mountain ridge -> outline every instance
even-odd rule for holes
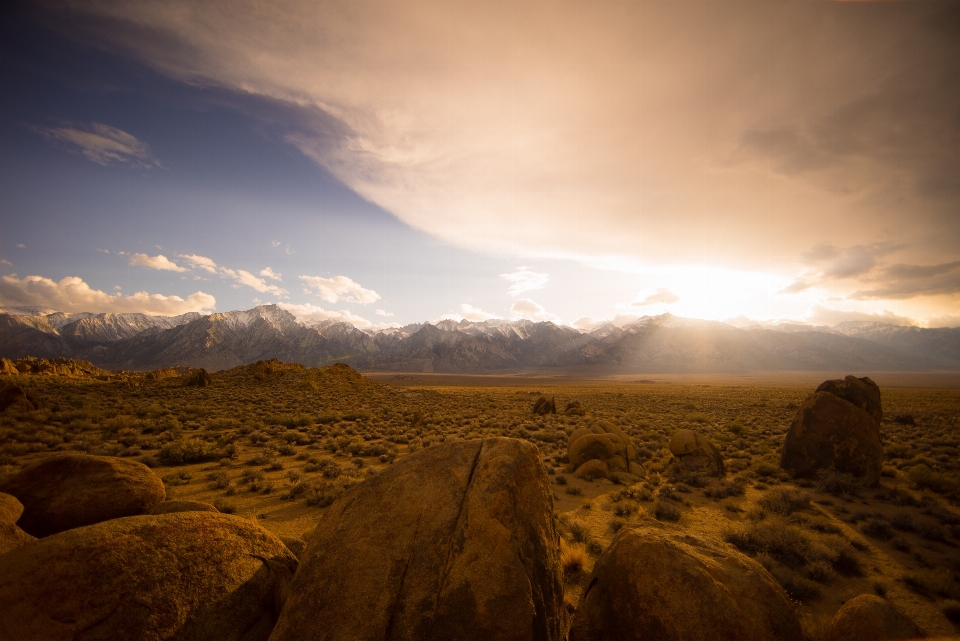
[[[491,320],[481,322],[444,320],[368,332],[341,321],[303,322],[276,305],[261,305],[248,310],[163,317],[140,314],[65,313],[47,309],[0,308],[0,356],[13,359],[26,356],[80,358],[110,369],[151,369],[180,365],[218,370],[271,358],[317,367],[341,361],[361,370],[479,373],[516,372],[535,369],[603,374],[620,373],[723,373],[727,372],[843,369],[853,371],[960,370],[960,328],[930,329],[859,321],[845,322],[831,328],[796,325],[742,328],[721,322],[682,318],[668,314],[644,317],[623,327],[607,324],[586,332],[548,322]]]

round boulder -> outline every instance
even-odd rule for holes
[[[221,514],[193,512],[153,516],[140,516],[117,519],[56,534],[19,549],[16,554],[0,555],[0,637],[40,641],[68,639],[205,639],[256,641],[268,639],[281,605],[280,601],[298,565],[295,557],[275,536],[246,519]]]
[[[9,494],[4,493],[0,493],[0,523],[4,523],[15,524],[23,513],[23,506],[17,498]]]
[[[448,442],[416,452],[343,494],[330,506],[309,538],[288,598],[272,636],[272,641],[323,639],[329,641],[362,639],[492,641],[560,641],[565,625],[558,535],[554,527],[552,490],[535,446],[522,440],[495,438],[481,441]]]
[[[172,501],[164,501],[153,506],[147,513],[153,515],[157,515],[181,512],[189,512],[193,511],[208,512],[220,512],[214,505],[202,501],[180,500],[174,500]]]
[[[36,538],[28,534],[16,525],[12,523],[0,522],[0,555],[4,554],[37,540]]]
[[[883,453],[877,423],[870,414],[851,403],[829,392],[820,391],[808,396],[798,409],[794,419],[785,437],[780,466],[798,476],[812,476],[817,470],[830,468],[864,479],[870,487],[878,485]]]
[[[620,449],[618,440],[606,434],[589,433],[581,436],[575,441],[569,445],[568,454],[571,465],[579,468],[584,462],[594,459],[606,460],[617,454]]]
[[[302,538],[294,537],[280,537],[282,541],[293,554],[299,559],[306,547],[306,543]]]
[[[591,459],[586,461],[576,469],[575,476],[584,480],[591,481],[600,478],[610,478],[610,471],[607,465],[604,461],[597,459]]]
[[[905,614],[898,610],[888,601],[877,596],[869,594],[862,594],[846,602],[836,614],[829,628],[826,641],[882,641],[902,639],[912,639],[924,637],[925,633]]]
[[[663,641],[717,641],[733,639],[745,641],[803,641],[805,637],[794,609],[783,590],[769,573],[757,562],[727,546],[691,535],[671,534],[659,530],[622,528],[597,561],[580,601],[570,633],[570,641],[638,641],[652,639]]]
[[[725,472],[725,467],[721,453],[711,441],[691,430],[677,430],[672,436],[668,445],[670,451],[684,469],[692,471],[703,471],[722,476]]]
[[[32,535],[42,537],[66,530],[121,517],[143,514],[166,497],[162,480],[149,468],[141,463],[125,459],[77,454],[67,454],[45,458],[25,468],[20,472],[0,483],[0,491],[15,496],[24,505],[24,511],[18,522],[19,526]]]
[[[858,378],[849,374],[845,379],[827,380],[820,384],[814,392],[828,392],[840,398],[849,402],[868,413],[876,422],[878,429],[883,415],[882,411],[880,390],[878,385],[868,377]]]

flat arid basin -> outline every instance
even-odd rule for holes
[[[110,377],[20,374],[2,377],[4,384],[19,386],[35,406],[19,400],[0,414],[0,484],[41,459],[64,453],[83,453],[145,463],[163,480],[167,501],[197,501],[250,521],[286,540],[307,539],[340,495],[385,472],[412,454],[444,444],[506,436],[535,444],[551,493],[560,546],[564,606],[572,620],[595,564],[620,531],[638,530],[692,536],[751,557],[771,573],[797,610],[806,635],[824,639],[835,613],[852,598],[865,594],[882,596],[930,635],[956,635],[960,593],[960,512],[958,502],[960,389],[938,385],[936,375],[874,374],[882,399],[880,480],[875,487],[834,471],[797,478],[779,466],[785,436],[802,404],[822,380],[713,377],[590,381],[531,376],[467,377],[386,374],[363,376],[343,365],[312,369],[270,361],[211,374],[210,385],[185,385],[190,373],[170,372],[167,378],[129,373]],[[629,440],[628,473],[582,474],[571,468],[569,440],[600,423]],[[716,446],[725,473],[680,463],[668,446],[678,430],[689,430]],[[533,408],[540,398],[552,401],[557,413],[535,414]]]

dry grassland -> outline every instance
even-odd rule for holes
[[[960,389],[884,388],[882,381],[884,464],[880,488],[866,489],[844,476],[825,475],[816,480],[794,480],[778,468],[780,446],[796,409],[814,385],[771,387],[641,382],[584,383],[507,378],[478,386],[465,379],[429,385],[419,378],[394,377],[390,384],[373,381],[341,366],[308,370],[296,365],[262,363],[214,374],[211,387],[185,387],[181,378],[138,382],[52,376],[5,376],[43,400],[43,410],[0,413],[0,478],[51,452],[70,451],[135,458],[153,467],[166,483],[168,498],[202,500],[252,520],[282,536],[304,536],[338,494],[407,454],[447,440],[507,436],[536,443],[554,487],[555,509],[562,536],[568,603],[575,604],[590,569],[617,529],[641,523],[716,537],[734,545],[764,564],[797,602],[809,632],[816,638],[842,603],[860,593],[879,593],[907,611],[928,633],[955,634],[960,616],[960,456]],[[601,418],[616,423],[633,439],[642,467],[641,482],[627,488],[605,480],[586,482],[564,473],[567,435]],[[709,437],[723,453],[728,472],[724,480],[683,472],[672,461],[666,443],[677,428],[693,429]],[[555,396],[559,415],[535,416],[530,409],[540,395]],[[586,416],[561,415],[568,401],[579,401]]]

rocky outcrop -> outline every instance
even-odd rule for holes
[[[280,537],[282,541],[287,547],[298,559],[301,558],[302,554],[306,547],[306,543],[302,538],[296,537]]]
[[[297,565],[296,559],[275,536],[246,519],[220,514],[194,512],[156,516],[142,516],[123,518],[59,533],[18,549],[15,553],[0,556],[0,638],[39,641],[70,639],[203,639],[257,641],[267,639]]]
[[[858,378],[849,374],[845,379],[827,380],[819,385],[815,392],[828,392],[851,403],[869,414],[877,422],[878,430],[883,416],[880,390],[878,385],[868,377]]]
[[[731,639],[742,641],[803,641],[805,637],[791,603],[773,577],[757,562],[722,544],[689,535],[671,534],[652,529],[637,530],[625,528],[620,530],[598,560],[581,598],[570,633],[570,641],[626,641],[654,639],[661,641],[725,641]]]
[[[77,454],[67,454],[45,458],[25,468],[20,472],[0,483],[0,491],[14,496],[24,505],[24,511],[18,522],[19,526],[34,536],[43,537],[66,530],[121,517],[142,514],[165,499],[165,490],[162,480],[143,464],[125,459]]]
[[[626,434],[617,426],[607,421],[598,421],[589,427],[575,430],[568,439],[568,452],[569,464],[566,471],[575,473],[580,478],[597,478],[601,476],[608,479],[612,473],[633,473],[639,470],[637,464],[631,462],[636,456],[635,450]],[[592,463],[587,468],[583,466],[594,460],[602,462],[602,466]],[[606,469],[606,474],[600,473]]]
[[[564,415],[571,416],[585,416],[586,413],[579,401],[570,401],[566,406],[564,411]]]
[[[668,446],[672,454],[679,462],[682,468],[692,471],[705,471],[716,476],[721,476],[725,474],[725,467],[722,455],[712,442],[691,430],[677,430],[671,437]]]
[[[206,387],[212,385],[212,377],[205,369],[201,368],[192,374],[184,381],[184,385],[187,386]]]
[[[799,408],[784,440],[780,466],[798,476],[811,476],[819,470],[829,468],[861,478],[870,486],[878,485],[883,453],[878,421],[875,417],[881,410],[868,405],[873,414],[853,403],[829,391],[817,391],[806,398]],[[873,398],[865,393],[871,389],[865,384],[861,387],[849,381],[863,382],[849,377],[844,381],[828,381],[817,388],[837,389],[851,397],[863,391],[866,400]]]
[[[17,498],[9,494],[4,493],[0,493],[0,523],[4,523],[15,524],[23,513],[23,506]]]
[[[924,637],[925,633],[906,615],[886,600],[870,594],[862,594],[846,602],[835,615],[826,637],[826,641],[884,641],[900,639],[912,639]]]
[[[552,492],[535,446],[520,440],[498,438],[481,441],[453,442],[430,447],[403,459],[380,474],[346,492],[331,505],[310,536],[288,599],[271,639],[277,641],[296,639],[475,640],[558,640],[562,637],[564,612],[557,532],[553,524]]]
[[[148,510],[146,514],[155,515],[169,514],[180,512],[220,512],[213,504],[200,501],[184,500],[174,500],[172,501],[165,501],[158,503]]]
[[[0,374],[11,375],[15,375],[19,373],[18,369],[13,361],[5,358],[0,358]]]
[[[41,401],[31,392],[13,384],[9,384],[0,389],[0,412],[9,411],[33,411],[42,407]]]
[[[555,397],[550,397],[548,400],[546,397],[542,396],[538,398],[533,407],[533,413],[539,415],[556,414],[556,410]]]
[[[0,522],[0,555],[17,549],[38,539],[28,534],[16,525],[12,523]]]

